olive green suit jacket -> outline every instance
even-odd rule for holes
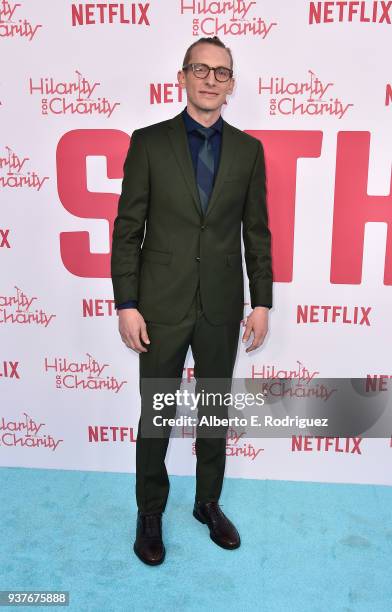
[[[138,300],[138,309],[146,321],[168,324],[178,323],[188,312],[199,283],[204,314],[211,324],[222,324],[243,318],[244,298],[244,285],[241,246],[241,227],[252,308],[259,304],[272,305],[271,237],[268,222],[266,202],[266,181],[263,148],[259,140],[223,121],[220,161],[207,211],[204,216],[202,210],[184,122],[180,112],[175,117],[134,131],[124,165],[124,173],[112,238],[111,272],[115,305],[131,300]]]

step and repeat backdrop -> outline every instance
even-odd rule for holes
[[[226,121],[262,140],[266,156],[270,223],[273,236],[274,300],[268,335],[262,347],[248,355],[240,344],[234,377],[290,379],[300,382],[318,377],[390,379],[392,372],[390,351],[392,262],[391,129],[392,82],[389,66],[392,30],[392,2],[375,1],[348,2],[293,0],[225,1],[155,0],[148,2],[85,2],[30,0],[0,1],[0,349],[0,462],[7,466],[134,472],[136,432],[140,409],[137,354],[126,347],[120,338],[110,276],[110,240],[122,181],[123,164],[133,130],[177,115],[186,105],[186,94],[178,86],[177,75],[187,47],[200,37],[218,35],[234,54],[235,89],[221,110]],[[297,436],[249,439],[231,427],[227,439],[227,476],[249,478],[392,484],[391,438]],[[182,438],[170,441],[166,464],[171,474],[194,474],[194,431],[184,429]],[[193,357],[189,350],[184,367],[184,380],[193,377]],[[248,287],[245,281],[245,316],[250,312]]]

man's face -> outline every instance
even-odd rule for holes
[[[220,82],[215,79],[214,71],[210,71],[208,76],[204,78],[197,78],[193,73],[191,68],[184,70],[179,70],[177,75],[180,86],[186,89],[188,103],[198,110],[203,111],[211,111],[218,110],[225,103],[227,94],[231,94],[234,86],[234,77],[225,82]],[[189,63],[204,63],[211,67],[215,67],[222,66],[230,69],[230,58],[228,52],[224,49],[208,43],[199,43],[192,49]]]

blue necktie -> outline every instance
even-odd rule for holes
[[[203,212],[205,215],[210,197],[212,191],[214,179],[214,157],[210,139],[215,130],[214,128],[200,127],[202,128],[197,128],[197,132],[203,137],[203,142],[199,149],[197,161],[197,183]]]

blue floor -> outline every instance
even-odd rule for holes
[[[134,475],[127,474],[10,468],[1,468],[2,530],[1,580],[0,590],[70,590],[70,611],[84,611],[179,610],[315,612],[348,611],[384,612],[392,610],[392,487],[230,479],[226,478],[221,499],[222,508],[238,527],[242,540],[241,548],[233,551],[222,550],[210,540],[207,527],[193,518],[194,479],[190,477],[171,477],[171,490],[163,524],[166,553],[165,563],[156,567],[145,566],[132,552],[135,526]],[[38,610],[31,606],[21,610]]]

